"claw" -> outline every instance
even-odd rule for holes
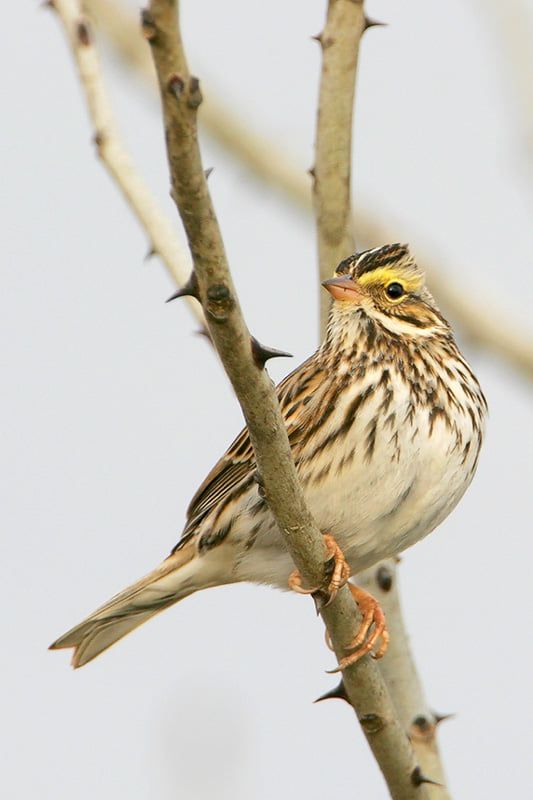
[[[294,591],[301,594],[310,594],[314,596],[320,607],[327,606],[332,602],[340,588],[347,583],[350,574],[350,570],[343,553],[333,536],[329,534],[324,534],[324,539],[328,552],[328,558],[326,563],[327,583],[323,586],[311,588],[303,588],[301,575],[298,570],[294,570],[290,575],[288,581],[289,588]]]
[[[374,659],[382,658],[387,650],[389,639],[385,615],[378,602],[371,594],[356,586],[347,584],[363,616],[362,622],[356,637],[350,644],[347,649],[356,651],[340,660],[339,665],[334,669],[329,671],[330,675],[342,671],[362,658],[366,654],[371,653]],[[372,652],[380,639],[381,643],[376,651]]]
[[[299,571],[296,569],[290,573],[288,580],[288,585],[291,590],[297,593],[303,594],[305,595],[312,594],[318,590],[316,589],[306,589],[302,587],[302,579]]]

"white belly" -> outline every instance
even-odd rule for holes
[[[336,448],[312,465],[310,479],[304,482],[304,489],[309,506],[321,530],[333,534],[344,552],[354,574],[384,558],[403,551],[432,531],[455,507],[472,480],[480,442],[469,417],[462,414],[453,421],[452,429],[440,418],[435,421],[430,435],[427,409],[420,409],[405,423],[406,404],[395,404],[397,426],[392,427],[385,424],[383,415],[375,431],[374,446],[370,457],[366,445],[369,429],[376,417],[376,409],[371,403],[359,416],[343,449]],[[286,587],[293,565],[272,519],[258,535],[255,544],[239,561],[237,578]],[[353,445],[354,458],[343,466],[340,462]],[[319,474],[325,463],[330,463],[329,471],[318,480]]]

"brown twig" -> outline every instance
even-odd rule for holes
[[[427,790],[428,797],[437,800],[450,800],[450,795],[446,787],[444,770],[439,751],[436,734],[438,724],[444,718],[431,710],[426,700],[410,647],[409,638],[403,618],[399,588],[399,571],[395,559],[388,559],[358,575],[357,583],[370,592],[378,599],[386,615],[391,637],[386,657],[378,664],[393,698],[400,721],[410,738],[422,773],[438,783],[437,787],[428,783]]]
[[[172,277],[180,287],[184,284],[191,270],[191,258],[175,234],[173,225],[158,207],[150,191],[136,170],[120,138],[104,82],[89,20],[82,12],[78,0],[54,0],[52,4],[64,28],[77,68],[94,132],[94,139],[100,159],[119,188],[149,238],[149,253],[160,257]],[[191,311],[203,326],[204,322],[201,306],[192,298],[188,298]]]
[[[316,38],[322,49],[322,60],[315,148],[315,164],[311,172],[313,180],[313,201],[317,236],[320,280],[330,277],[339,262],[354,252],[355,243],[351,228],[351,183],[352,123],[356,74],[360,40],[365,24],[363,1],[355,2],[351,0],[329,0],[325,29]],[[320,305],[321,333],[325,332],[330,304],[322,301]]]
[[[355,250],[350,195],[352,151],[352,113],[360,38],[367,27],[362,3],[357,4],[347,0],[330,0],[325,28],[318,38],[323,52],[317,125],[315,168],[312,172],[314,180],[314,204],[319,250],[320,279],[326,279],[340,260]],[[436,725],[424,699],[422,687],[411,652],[401,610],[396,563],[390,559],[357,576],[355,581],[379,598],[386,613],[391,639],[387,655],[379,665],[396,707],[400,721],[410,736],[422,774],[442,785],[430,788],[428,783],[424,790],[428,797],[448,798],[435,735]],[[321,297],[320,317],[322,338],[327,322],[329,303],[325,297]],[[375,579],[386,575],[387,581]]]
[[[323,582],[325,549],[322,536],[306,507],[293,462],[285,426],[281,417],[275,392],[267,373],[254,360],[249,333],[242,316],[231,278],[218,225],[204,176],[197,140],[196,115],[201,98],[198,80],[189,73],[178,28],[176,4],[167,0],[152,0],[143,15],[143,31],[150,44],[158,77],[164,116],[168,158],[174,198],[186,229],[206,318],[212,338],[242,406],[254,448],[258,470],[270,508],[282,532],[295,564],[310,586]],[[345,686],[394,799],[421,797],[416,781],[417,771],[412,750],[402,728],[396,719],[391,701],[379,671],[369,657],[345,671]],[[345,645],[355,633],[355,608],[349,591],[344,587],[330,606],[321,611],[338,658],[342,657]]]

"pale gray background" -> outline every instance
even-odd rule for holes
[[[11,3],[2,38],[2,396],[2,693],[1,794],[11,798],[265,798],[299,796],[317,800],[329,792],[375,800],[386,792],[348,706],[335,702],[313,706],[311,701],[334,683],[323,671],[334,663],[309,600],[249,586],[205,591],[162,615],[90,666],[74,674],[66,654],[46,652],[48,643],[113,593],[157,563],[178,538],[188,498],[241,424],[240,412],[220,368],[184,306],[163,304],[172,286],[158,262],[141,263],[147,240],[93,155],[87,118],[71,62],[54,16],[29,4]],[[497,30],[482,2],[399,3],[372,1],[368,11],[391,26],[368,34],[362,47],[356,130],[357,193],[388,219],[403,218],[394,235],[416,247],[432,241],[449,267],[449,278],[473,296],[501,303],[506,324],[529,323],[533,267],[531,228],[532,190],[521,99],[513,90]],[[459,798],[526,797],[533,789],[531,762],[531,426],[529,386],[511,370],[465,345],[490,401],[491,415],[488,437],[476,480],[459,508],[437,533],[403,557],[403,596],[412,639],[430,701],[438,711],[458,713],[440,732],[452,791]],[[309,37],[321,29],[325,2],[205,2],[185,2],[185,35],[194,69],[253,124],[295,153],[303,167],[311,165],[319,50]],[[315,347],[317,326],[314,233],[310,223],[208,141],[205,162],[216,167],[210,182],[247,319],[258,339],[293,352],[295,365]],[[118,66],[107,63],[121,128],[145,173],[171,215],[161,129],[154,104]],[[271,373],[278,379],[292,364],[275,362]]]

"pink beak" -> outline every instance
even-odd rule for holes
[[[359,302],[363,296],[360,287],[348,276],[341,276],[322,281],[322,286],[327,289],[335,300],[354,302]]]

